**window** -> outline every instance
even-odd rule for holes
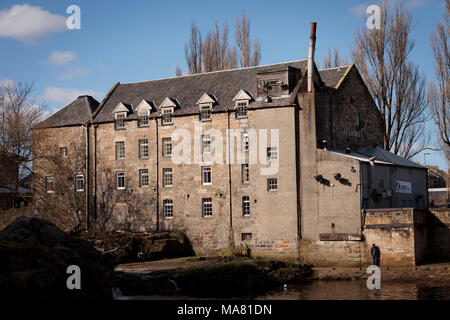
[[[242,132],[241,139],[241,150],[244,151],[248,151],[249,149],[249,139],[248,132],[244,131],[246,132]]]
[[[61,147],[60,150],[60,155],[63,157],[67,157],[67,148],[65,147]]]
[[[144,111],[139,111],[138,114],[138,127],[148,127],[149,123],[149,117],[150,111],[148,110]]]
[[[282,84],[278,83],[281,81],[277,80],[269,80],[266,82],[266,86],[267,94],[271,96],[278,96],[280,92]]]
[[[140,139],[139,142],[139,158],[148,158],[148,139]]]
[[[243,196],[242,199],[242,210],[243,216],[249,216],[250,214],[250,198],[247,196]]]
[[[211,167],[201,167],[201,171],[202,185],[208,185],[212,183],[212,171]]]
[[[272,191],[277,190],[277,178],[270,178],[268,179],[267,180],[267,189],[268,191]]]
[[[77,192],[81,192],[84,191],[84,175],[76,175],[76,180],[75,178],[76,186],[76,190]]]
[[[241,167],[241,171],[242,183],[248,183],[249,181],[249,164],[242,164]]]
[[[200,115],[201,121],[210,121],[211,119],[211,107],[208,105],[203,105],[202,107],[201,105]]]
[[[53,193],[54,191],[54,178],[51,176],[46,176],[45,179],[45,189],[47,193]]]
[[[270,147],[268,148],[267,149],[267,161],[275,160],[278,159],[278,152],[276,147]]]
[[[247,112],[248,102],[244,101],[246,102],[241,101],[236,103],[236,117],[239,118],[243,118],[247,117]]]
[[[116,175],[116,183],[117,189],[125,189],[125,172],[117,172]]]
[[[168,125],[173,123],[173,113],[171,109],[165,109],[163,110],[162,119],[163,125]]]
[[[251,240],[252,240],[252,233],[242,233],[241,236],[242,241]]]
[[[172,152],[172,147],[171,138],[162,138],[162,155],[163,157],[167,156],[171,156]]]
[[[124,119],[126,118],[126,114],[125,112],[115,113],[115,129],[125,129],[125,123]]]
[[[205,217],[212,216],[212,198],[202,198],[202,216]]]
[[[140,187],[148,187],[149,185],[149,178],[148,169],[140,169],[139,171],[139,175]]]
[[[172,169],[170,168],[163,168],[163,186],[166,187],[172,186]]]
[[[208,134],[204,134],[206,135],[202,135],[202,153],[211,153],[211,136]]]
[[[120,141],[115,143],[116,159],[116,160],[125,159],[125,143],[124,141]]]
[[[173,200],[171,199],[166,199],[164,200],[163,201],[163,214],[164,218],[173,218]]]

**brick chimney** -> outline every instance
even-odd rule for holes
[[[311,26],[311,30],[309,46],[308,65],[308,92],[312,92],[313,88],[313,74],[314,54],[315,50],[316,34],[316,27],[317,23],[312,21]]]

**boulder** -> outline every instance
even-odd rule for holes
[[[96,250],[89,242],[66,234],[49,221],[37,218],[20,217],[0,232],[0,298],[62,299],[112,299],[110,281],[113,276],[113,263]],[[81,289],[75,289],[69,290],[66,283],[69,276],[66,269],[73,264],[79,267],[81,272]]]

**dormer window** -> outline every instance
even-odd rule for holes
[[[203,105],[201,106],[200,115],[201,121],[210,121],[211,119],[211,106],[209,105]]]
[[[211,113],[213,106],[216,102],[216,99],[212,96],[206,93],[204,93],[201,98],[196,102],[199,107],[200,120],[203,121],[211,121]]]
[[[173,109],[169,108],[167,108],[162,111],[162,121],[163,125],[168,125],[173,124]]]
[[[167,96],[160,106],[162,120],[162,124],[165,125],[169,125],[173,124],[173,117],[174,111],[177,106],[178,101],[168,97]]]
[[[150,114],[152,110],[156,110],[156,107],[154,107],[154,102],[149,100],[143,99],[140,104],[139,104],[135,110],[136,113],[137,111],[138,119],[138,126],[139,128],[144,127],[148,127],[149,125],[149,120]]]
[[[233,99],[235,103],[235,114],[236,118],[246,118],[248,114],[248,106],[252,97],[249,93],[241,89],[238,93]]]
[[[139,111],[138,114],[138,127],[148,127],[149,123],[149,120],[150,110],[145,110],[147,111]]]
[[[113,111],[113,113],[115,117],[115,128],[116,130],[125,129],[125,118],[126,118],[131,106],[127,104],[120,102]]]
[[[247,112],[248,102],[245,101],[241,101],[236,103],[236,117],[239,118],[246,118],[247,116]]]
[[[125,121],[124,121],[126,117],[126,113],[124,112],[120,112],[122,113],[116,113],[115,116],[115,129],[125,129]]]

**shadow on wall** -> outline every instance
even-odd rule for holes
[[[427,236],[427,240],[428,244],[425,258],[427,262],[445,262],[450,261],[450,230],[449,226],[450,220],[450,209],[445,209],[441,210],[432,210],[428,218],[428,226],[429,228]]]

